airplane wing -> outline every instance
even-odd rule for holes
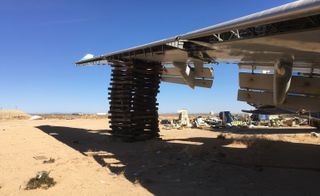
[[[189,85],[192,89],[197,86],[211,88],[213,81],[213,68],[207,65],[214,63],[229,63],[238,64],[240,69],[238,100],[247,102],[255,107],[272,106],[293,111],[303,110],[310,111],[320,111],[320,35],[320,0],[301,0],[223,23],[147,44],[91,58],[86,58],[77,62],[78,65],[112,64],[116,62],[129,62],[133,59],[160,62],[164,67],[162,74],[162,81]]]

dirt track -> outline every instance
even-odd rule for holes
[[[102,119],[89,119],[57,120],[51,119],[36,121],[20,120],[0,121],[0,195],[126,195],[270,195],[320,195],[319,183],[320,179],[320,139],[311,137],[310,130],[299,129],[253,130],[237,130],[233,129],[212,131],[198,130],[161,130],[162,140],[132,143],[124,143],[109,136],[106,120]],[[57,183],[54,187],[44,190],[24,190],[25,183],[38,172],[43,170],[50,171],[50,175],[54,178]],[[55,159],[54,163],[43,164],[43,161],[51,158]],[[223,132],[224,137],[218,136]]]

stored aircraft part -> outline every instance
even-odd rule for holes
[[[194,122],[194,127],[198,128],[207,127],[211,127],[205,122],[205,118],[203,118],[200,116],[198,117],[193,120]]]
[[[160,122],[160,124],[165,125],[173,124],[172,123],[170,120],[166,119],[162,119]]]
[[[178,68],[181,75],[186,84],[192,88],[196,87],[195,86],[195,73],[194,69],[191,69],[191,68],[188,64],[179,62],[173,62],[173,65],[177,68]]]
[[[181,126],[187,127],[191,127],[191,125],[190,120],[188,115],[188,111],[183,109],[184,110],[180,110],[178,111],[179,115],[179,119],[178,119],[180,127]]]
[[[279,108],[284,109],[286,109],[290,111],[297,111],[304,110],[312,112],[316,112],[320,111],[320,100],[318,97],[310,96],[304,96],[288,95],[286,98],[285,102],[283,104],[279,105]],[[270,92],[249,91],[245,90],[239,90],[238,93],[238,100],[243,101],[245,101],[254,105],[257,107],[264,106],[272,106],[273,104],[273,94]]]
[[[199,79],[195,79],[194,81],[194,85],[198,87],[211,88],[213,83],[213,81],[211,80]],[[163,77],[162,76],[161,81],[172,83],[181,84],[186,84],[185,80],[183,78],[175,77]]]
[[[281,113],[285,113],[292,112],[297,113],[303,111],[307,111],[316,112],[320,111],[320,77],[307,77],[303,75],[297,75],[293,76],[290,74],[286,81],[282,85],[282,94],[284,101],[275,105],[275,95],[274,93],[276,89],[274,81],[276,76],[273,74],[242,73],[241,73],[239,75],[239,85],[241,90],[238,91],[238,100],[247,102],[259,108],[263,106],[276,107],[279,109],[277,110],[272,109]],[[287,82],[291,82],[289,86]]]
[[[160,63],[139,61],[140,60],[133,60],[132,62],[124,64],[118,63],[112,64],[112,73],[111,86],[109,94],[110,106],[110,121],[113,135],[125,137],[131,140],[137,140],[154,138],[159,136],[157,104],[158,105],[156,96],[159,91],[160,78],[162,67]]]
[[[222,121],[222,125],[226,126],[227,125],[231,126],[231,124],[234,120],[234,119],[230,111],[223,111],[219,113],[219,117]]]
[[[270,106],[294,112],[307,110],[316,112],[320,112],[318,82],[320,74],[320,0],[301,0],[243,17],[234,20],[155,42],[95,57],[80,60],[75,64],[82,65],[111,64],[118,62],[126,62],[139,61],[148,68],[149,62],[158,62],[166,67],[172,65],[168,72],[164,71],[160,72],[163,81],[187,85],[191,87],[212,87],[213,75],[208,74],[207,67],[202,65],[213,63],[233,63],[238,64],[240,69],[248,69],[252,73],[256,73],[262,70],[269,70],[273,73],[270,84],[259,83],[260,86],[267,88],[254,88],[257,84],[251,82],[248,88],[240,86],[238,100],[247,102],[256,107]],[[134,81],[128,67],[128,77],[124,76],[121,82],[130,82]],[[130,117],[130,127],[137,123]],[[132,69],[136,65],[129,65]],[[268,74],[266,81],[270,79]],[[124,103],[125,107],[130,107]],[[118,104],[123,105],[120,101]]]
[[[198,87],[211,88],[213,83],[213,69],[208,67],[201,67],[201,69],[199,70],[195,70],[198,68],[190,68],[193,73],[193,75],[189,80],[192,81],[192,85],[195,87]],[[182,76],[181,71],[179,68],[175,67],[164,67],[161,80],[165,82],[180,84],[187,84],[188,80],[189,79],[186,79]],[[185,66],[185,63],[184,65],[181,66]]]
[[[272,91],[273,89],[273,74],[269,74],[247,73],[240,72],[239,75],[239,85],[241,89],[248,89]],[[293,76],[292,75],[290,89],[289,87],[288,93],[291,93],[304,95],[308,95],[308,94],[316,96],[320,96],[320,77],[315,77],[297,76]]]
[[[290,61],[278,60],[275,64],[274,70],[273,83],[273,104],[276,106],[283,104],[286,98],[288,91],[290,87],[292,75],[292,61]]]
[[[202,68],[201,71],[197,72],[195,72],[195,78],[200,78],[213,79],[213,69],[208,67],[204,67],[206,68]],[[181,76],[179,69],[178,69],[174,67],[166,67],[163,69],[162,76],[165,77],[177,77]]]
[[[245,113],[256,114],[272,115],[277,114],[296,114],[294,113],[286,110],[282,110],[278,108],[272,107],[270,108],[260,108],[256,110],[243,110],[241,111]]]
[[[211,127],[212,128],[221,127],[222,123],[221,119],[219,119],[219,118],[212,115],[211,115],[207,117],[203,117],[199,116],[197,118],[193,119],[194,125],[194,127],[199,128],[207,128]]]
[[[304,62],[312,63],[308,60],[316,61],[312,59],[307,60],[311,55],[319,52],[319,37],[317,33],[320,25],[319,17],[320,11],[320,1],[316,0],[301,0],[244,17],[181,35],[139,46],[95,57],[90,59],[77,62],[78,65],[98,64],[102,62],[120,59],[128,59],[132,58],[147,59],[156,59],[164,63],[172,64],[174,62],[187,62],[190,57],[187,52],[200,52],[204,54],[208,54],[210,58],[202,58],[208,60],[217,59],[221,59],[228,62],[243,63],[255,60],[261,65],[264,56],[254,55],[261,53],[268,57],[271,57],[269,63],[274,64],[275,59],[273,55],[279,56],[300,54],[305,51],[307,53],[301,57]],[[207,43],[207,46],[197,44],[199,43]],[[178,42],[178,44],[170,44],[173,42]],[[212,46],[216,49],[210,48]]]

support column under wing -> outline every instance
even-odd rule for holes
[[[112,132],[113,135],[123,137],[130,141],[149,139],[154,138],[159,136],[158,120],[157,93],[159,92],[160,78],[162,70],[162,65],[159,63],[134,60],[129,63],[120,63],[112,64],[112,69],[111,88],[109,88],[109,100],[110,106],[109,115]]]

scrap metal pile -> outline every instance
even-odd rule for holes
[[[190,120],[188,114],[188,110],[179,110],[179,118],[170,120],[166,119],[161,120],[160,124],[162,124],[164,129],[181,129],[185,127],[190,128],[208,129],[215,128],[225,128],[238,127],[243,128],[266,127],[296,127],[308,125],[310,124],[309,120],[305,118],[296,117],[291,115],[271,115],[241,114],[237,114],[233,115],[228,111],[224,111],[219,113],[219,115],[209,114],[211,115],[198,116]]]
[[[164,126],[164,129],[171,129],[175,128],[176,129],[180,129],[184,127],[192,127],[192,126],[188,113],[188,111],[183,109],[178,111],[178,119],[171,119],[173,120],[165,119],[161,120],[160,123],[161,124]]]
[[[204,117],[200,116],[199,116],[194,119],[193,118],[194,126],[194,127],[199,128],[204,128],[215,127],[221,125],[222,125],[222,120],[217,117],[213,116]]]
[[[162,67],[160,63],[149,63],[135,60],[133,63],[116,63],[112,64],[112,69],[111,88],[109,88],[109,101],[110,105],[109,116],[113,135],[124,137],[130,140],[141,140],[159,137],[158,118],[158,105],[156,96],[159,91],[160,78],[162,70]]]

